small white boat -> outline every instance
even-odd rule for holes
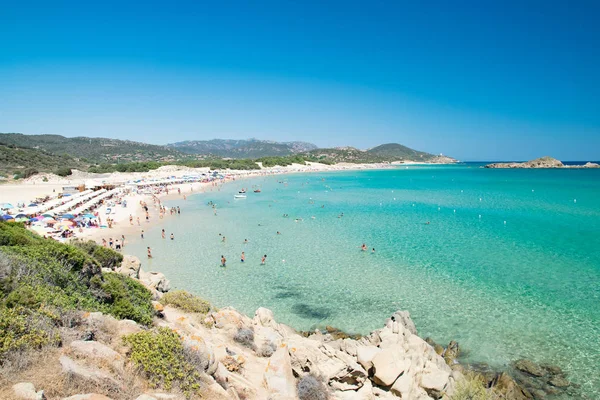
[[[244,199],[248,197],[244,194],[237,194],[233,196],[235,197],[233,198]]]

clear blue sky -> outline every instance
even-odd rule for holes
[[[361,1],[251,1],[69,2],[55,1],[3,2],[0,12],[0,132],[49,133],[71,136],[99,136],[130,139],[160,144],[189,139],[246,138],[311,141],[322,147],[348,145],[364,148],[393,141],[421,150],[452,155],[464,160],[517,160],[549,155],[565,160],[600,160],[600,1]]]

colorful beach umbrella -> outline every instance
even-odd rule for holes
[[[46,213],[41,215],[44,217],[47,218],[52,218],[54,217],[53,214]]]
[[[97,218],[92,214],[84,214],[83,217],[88,218]]]
[[[1,217],[5,220],[10,220],[15,218],[13,217],[11,217],[13,216],[6,214],[8,215],[4,215]]]
[[[71,214],[67,213],[61,216],[61,218],[67,219],[71,219],[75,218],[75,216]]]
[[[55,219],[49,217],[45,217],[42,221],[42,222],[50,224],[53,224],[57,222]]]
[[[27,206],[30,207],[35,207],[39,205],[36,203],[31,203]]]
[[[20,213],[21,214],[17,214],[15,217],[15,219],[26,217],[25,218],[28,216],[26,214]]]
[[[15,221],[18,222],[28,222],[29,220],[29,218],[25,216],[23,217],[19,217],[15,218]]]

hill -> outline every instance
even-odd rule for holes
[[[255,158],[292,155],[310,151],[318,148],[314,144],[300,141],[286,142],[267,141],[255,139],[242,140],[220,139],[215,139],[211,140],[199,140],[185,141],[168,144],[168,147],[187,154],[192,154],[211,155],[226,158]]]
[[[61,169],[63,170],[73,168],[82,169],[86,169],[86,164],[67,155],[58,155],[47,152],[43,150],[2,145],[0,143],[0,176],[7,177],[11,177],[15,175],[18,177],[27,177],[39,172],[57,172]]]
[[[28,135],[17,133],[0,133],[0,144],[17,146],[23,148],[37,149],[56,154],[68,154],[91,163],[165,161],[181,159],[184,155],[177,150],[163,146],[153,145],[134,141],[102,138],[77,137],[69,138],[58,135]]]
[[[367,153],[378,157],[382,157],[391,161],[400,161],[404,160],[417,161],[426,161],[436,156],[432,154],[415,150],[409,148],[400,144],[394,143],[389,143],[387,144],[383,144],[367,150]]]
[[[362,150],[351,147],[346,147],[322,149],[317,149],[307,153],[311,160],[318,160],[333,163],[343,162],[356,163],[367,163],[384,162],[407,161],[422,162],[441,163],[456,162],[451,158],[438,156],[428,153],[414,150],[402,145],[394,143],[385,144],[366,150]]]

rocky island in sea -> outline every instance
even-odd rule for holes
[[[561,161],[554,158],[547,156],[545,156],[540,158],[521,163],[517,162],[501,163],[495,163],[489,164],[484,166],[484,168],[509,169],[517,168],[530,169],[537,169],[560,168],[600,168],[600,165],[595,163],[589,162],[583,165],[564,165]]]

